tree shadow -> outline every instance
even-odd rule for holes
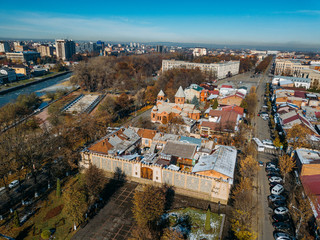
[[[107,203],[116,191],[122,187],[126,181],[126,176],[124,172],[119,168],[117,168],[116,171],[113,176],[105,186],[101,194],[101,198],[103,199],[104,203]]]
[[[166,185],[164,186],[165,192],[165,209],[166,211],[171,209],[172,206],[174,201],[175,193],[175,192],[172,186],[168,186]]]
[[[24,229],[20,232],[19,233],[19,234],[16,238],[16,240],[20,240],[25,239],[28,235],[28,234],[31,230],[33,228],[33,224]]]

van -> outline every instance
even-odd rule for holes
[[[19,182],[18,180],[16,180],[12,181],[9,185],[9,189],[11,189],[17,186],[18,186]]]
[[[278,184],[274,186],[271,190],[271,194],[278,195],[279,195],[284,191],[284,187],[280,184]]]

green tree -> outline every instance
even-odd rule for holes
[[[61,187],[60,180],[58,177],[57,179],[56,194],[57,197],[60,197],[61,195]]]
[[[217,99],[216,97],[213,103],[212,108],[213,109],[217,109],[217,108],[219,104]]]
[[[205,230],[206,232],[210,232],[211,228],[210,224],[211,218],[211,212],[209,207],[207,210],[205,224]]]
[[[199,101],[197,97],[195,96],[194,96],[191,102],[191,104],[195,105],[196,108],[199,108]]]
[[[13,223],[15,227],[20,227],[20,222],[17,210],[15,210],[14,213],[13,219]]]

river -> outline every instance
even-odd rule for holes
[[[17,97],[21,94],[29,94],[35,92],[38,96],[42,96],[46,93],[41,91],[41,90],[57,84],[61,83],[65,81],[70,77],[72,73],[69,73],[64,75],[49,79],[45,81],[32,85],[1,95],[0,96],[0,108],[4,105],[17,99]]]

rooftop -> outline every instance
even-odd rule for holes
[[[320,152],[318,151],[307,149],[299,148],[301,149],[296,149],[296,153],[299,158],[301,163],[304,164],[320,164]]]
[[[221,145],[217,145],[213,154],[204,156],[201,156],[198,162],[193,168],[192,172],[196,173],[199,172],[208,171],[213,170],[222,174],[229,177],[232,184],[233,181],[235,165],[236,163],[237,151],[234,147]]]

